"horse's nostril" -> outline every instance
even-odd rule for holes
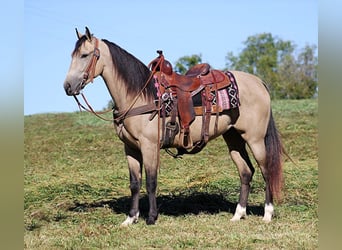
[[[65,81],[64,88],[67,95],[71,95],[72,94],[71,91],[71,87],[70,83],[66,82]]]

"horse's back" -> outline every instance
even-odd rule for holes
[[[246,72],[240,71],[231,71],[235,77],[238,85],[240,94],[240,98],[244,101],[246,101],[243,99],[248,99],[252,101],[255,100],[259,100],[260,98],[265,101],[266,105],[270,103],[270,98],[269,93],[265,84],[258,76]]]

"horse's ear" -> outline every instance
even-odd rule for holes
[[[90,32],[88,27],[85,27],[86,31],[86,34],[85,34],[89,42],[90,40],[91,42],[92,36]]]
[[[84,35],[80,33],[77,29],[78,28],[75,28],[76,32],[76,34],[79,40],[82,36]]]

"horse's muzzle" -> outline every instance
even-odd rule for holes
[[[80,90],[85,86],[83,82],[80,82],[82,83],[76,85],[76,87],[74,84],[74,86],[67,81],[65,81],[64,84],[64,88],[67,95],[70,96],[76,95],[80,94]]]
[[[67,95],[70,96],[74,95],[74,92],[71,87],[71,84],[67,82],[65,82],[64,85],[64,89]]]

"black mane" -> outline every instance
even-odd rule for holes
[[[102,40],[109,48],[112,58],[114,67],[115,67],[119,75],[126,83],[127,91],[127,95],[136,96],[145,84],[151,73],[147,66],[145,65],[139,60],[131,54],[117,45],[107,40],[103,39]],[[150,99],[154,98],[156,90],[154,86],[150,81],[146,88],[143,92],[144,97]]]

